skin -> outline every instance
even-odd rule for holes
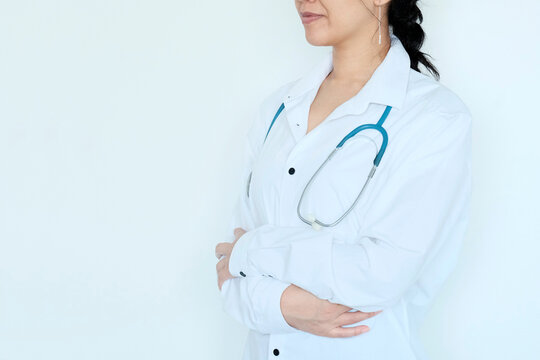
[[[343,327],[343,325],[350,325],[367,319],[380,313],[382,310],[375,312],[360,312],[362,311],[349,312],[352,308],[344,305],[332,303],[327,300],[320,299],[311,293],[291,283],[283,292],[281,298],[280,305],[283,316],[286,322],[293,327],[306,332],[321,336],[330,337],[349,337],[359,335],[369,331],[369,327],[365,325],[350,327]],[[235,239],[232,243],[226,242],[222,242],[217,244],[215,252],[217,258],[224,256],[216,265],[216,269],[218,277],[218,287],[220,291],[224,282],[234,277],[228,271],[229,263],[229,258],[235,243],[247,231],[242,228],[234,229]]]
[[[384,59],[390,47],[390,41],[387,16],[387,11],[391,0],[294,0],[299,15],[306,11],[322,15],[320,19],[304,25],[306,41],[315,46],[333,46],[333,69],[323,81],[310,108],[306,135],[322,122],[340,105],[357,94],[367,82],[376,69]],[[291,283],[283,292],[280,303],[282,313],[288,324],[300,330],[321,336],[332,337],[349,337],[359,335],[369,331],[369,327],[365,325],[350,327],[342,326],[357,323],[378,314],[383,310],[375,312],[349,312],[350,307],[320,299],[311,293]],[[216,258],[224,257],[215,265],[218,276],[218,287],[221,291],[222,283],[233,277],[228,270],[229,258],[235,243],[246,231],[241,228],[235,228],[235,241],[218,243],[216,247]],[[378,44],[379,6],[381,7],[381,45]]]
[[[308,120],[307,134],[332,113],[334,109],[358,93],[367,82],[377,67],[384,59],[390,47],[390,41],[387,16],[387,11],[391,0],[381,0],[377,1],[369,0],[295,0],[298,13],[306,11],[323,15],[320,19],[304,25],[306,39],[313,46],[332,46],[333,52],[333,69],[322,83],[314,100],[311,105]],[[379,5],[381,9],[381,45],[378,44],[378,23]]]

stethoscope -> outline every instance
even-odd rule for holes
[[[388,136],[386,131],[382,126],[392,108],[389,104],[385,109],[377,124],[364,124],[357,127],[346,135],[337,145],[335,149],[329,154],[326,160],[322,163],[304,188],[297,207],[297,213],[300,219],[305,223],[311,226],[316,230],[320,230],[323,227],[331,227],[336,225],[354,208],[368,184],[372,178],[385,152],[388,141]],[[344,144],[348,140],[359,132],[368,129],[373,129],[379,131],[383,139],[380,149],[374,159],[372,168],[368,175],[366,180],[360,192],[353,203],[344,214],[332,223],[325,223],[315,218],[314,214],[309,214],[307,218],[303,217],[300,212],[300,209],[303,198],[307,190],[311,185],[314,179],[321,170],[327,163]],[[279,116],[285,106],[283,102],[275,115],[270,125],[264,140],[263,145],[271,129],[275,121]],[[247,187],[247,197],[249,197],[249,193],[252,171],[251,171],[248,178]]]

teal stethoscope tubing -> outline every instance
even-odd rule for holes
[[[297,207],[297,214],[302,221],[319,231],[321,227],[331,227],[337,225],[354,207],[357,203],[363,192],[373,176],[385,152],[388,142],[388,135],[386,131],[382,126],[392,108],[389,104],[385,109],[377,124],[364,124],[357,127],[351,131],[339,142],[335,148],[329,155],[326,160],[322,163],[304,188]],[[382,136],[383,141],[379,150],[373,161],[373,166],[361,190],[353,203],[344,214],[332,223],[325,223],[320,221],[312,214],[308,215],[308,218],[303,217],[300,212],[300,209],[303,198],[307,190],[311,185],[315,177],[340,148],[341,149],[346,142],[348,140],[360,132],[369,129],[377,130]],[[279,116],[285,106],[283,102],[275,115],[266,134],[264,143],[275,121]],[[249,198],[249,191],[252,172],[250,172],[247,185],[247,195]]]

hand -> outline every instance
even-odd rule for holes
[[[369,331],[368,325],[361,325],[353,327],[341,327],[344,325],[349,325],[362,321],[379,314],[382,310],[374,312],[349,312],[352,308],[344,305],[332,303],[327,300],[322,300],[311,293],[293,284],[292,284],[284,290],[281,299],[281,311],[287,323],[293,327],[316,335],[328,337],[349,337],[359,335]]]
[[[222,242],[217,244],[215,250],[215,254],[218,259],[220,259],[216,265],[216,269],[218,277],[218,287],[220,291],[224,282],[229,279],[233,278],[229,271],[229,259],[233,248],[237,241],[246,231],[241,228],[235,228],[234,233],[236,239],[232,242]]]

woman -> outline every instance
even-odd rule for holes
[[[243,187],[231,225],[235,237],[216,246],[218,283],[225,311],[250,328],[243,359],[338,359],[401,360],[426,358],[418,341],[418,328],[429,304],[454,267],[468,221],[471,186],[471,114],[459,97],[438,82],[438,72],[420,50],[425,35],[421,27],[422,15],[414,0],[296,0],[296,6],[304,25],[307,41],[314,46],[331,46],[332,50],[301,78],[283,85],[263,101],[248,133]],[[310,182],[313,175],[342,140],[346,141]],[[417,67],[422,63],[437,79],[421,73]],[[364,124],[379,124],[384,130],[372,125],[359,132],[352,131]],[[368,175],[372,176],[355,204]]]

